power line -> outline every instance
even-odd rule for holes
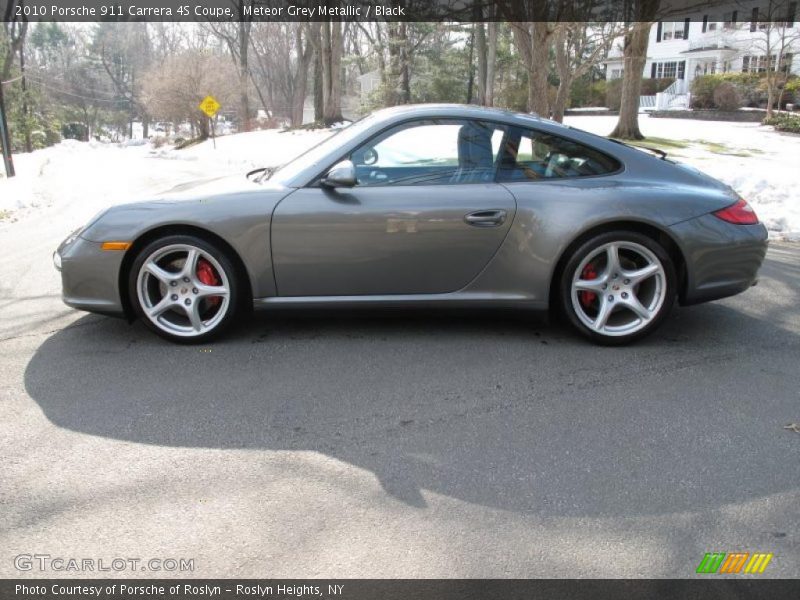
[[[3,85],[9,84],[19,80],[23,78],[26,75],[20,75],[16,77],[6,81],[0,81],[0,84]]]
[[[54,83],[58,86],[67,86],[71,84],[62,80],[58,80],[33,73],[27,72],[27,76],[33,80],[37,80],[44,85],[48,85],[52,86]],[[117,97],[119,94],[105,90],[101,90],[97,88],[91,88],[82,85],[81,89],[85,91],[103,95],[110,97]]]
[[[56,92],[62,94],[76,98],[87,100],[93,102],[97,102],[120,105],[130,105],[131,101],[124,99],[114,99],[98,98],[89,96],[85,96],[80,94],[55,87],[43,81],[38,81],[34,79],[33,83],[42,87]]]

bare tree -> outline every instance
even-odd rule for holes
[[[16,6],[22,3],[18,0],[11,0],[6,6],[3,17],[4,17],[3,26],[7,44],[2,69],[0,72],[0,80],[5,80],[9,79],[15,56],[19,55],[23,50],[28,27],[28,22],[26,18],[20,18],[16,17]]]
[[[553,39],[556,70],[559,80],[558,90],[552,110],[552,119],[562,122],[574,81],[598,65],[607,55],[614,41],[621,32],[621,25],[614,23],[563,22],[556,24]]]
[[[228,0],[233,6],[237,18],[237,22],[208,22],[207,25],[216,36],[224,42],[237,66],[240,128],[244,131],[249,131],[251,127],[251,112],[249,94],[251,78],[249,63],[250,36],[253,16],[245,10],[252,5],[254,0]]]
[[[358,23],[359,31],[366,39],[370,58],[374,58],[381,76],[381,94],[380,103],[386,107],[411,102],[412,94],[412,73],[418,51],[435,32],[442,30],[442,26],[428,23],[389,22],[387,23]]]
[[[206,52],[187,49],[182,52],[166,59],[160,64],[154,66],[144,77],[142,97],[149,113],[157,118],[175,123],[190,121],[203,138],[208,136],[208,121],[198,109],[197,104],[207,94],[211,94],[224,105],[232,101],[237,94],[236,77],[225,66],[226,58]]]
[[[149,66],[151,59],[151,46],[147,22],[122,24],[107,22],[99,23],[95,30],[92,50],[99,58],[101,64],[114,86],[118,95],[130,104],[130,120],[131,136],[133,120],[138,115],[142,121],[144,138],[148,138],[149,117],[141,99],[141,77]]]
[[[800,45],[800,30],[793,26],[794,16],[790,10],[797,5],[795,1],[789,2],[785,0],[768,0],[768,5],[753,9],[750,26],[751,32],[756,32],[752,44],[753,55],[747,56],[748,70],[756,72],[763,72],[767,91],[767,99],[766,114],[767,118],[772,118],[776,105],[780,108],[781,91],[788,80],[790,72],[790,57],[797,52]]]
[[[274,23],[258,23],[254,25],[251,36],[254,58],[254,67],[266,95],[268,104],[275,115],[287,116],[294,127],[302,124],[304,103],[306,95],[309,71],[313,55],[313,46],[311,40],[315,24],[305,23]]]

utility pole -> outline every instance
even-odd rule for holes
[[[15,176],[15,172],[13,162],[11,149],[10,136],[7,123],[6,112],[2,87],[2,82],[0,82],[0,146],[2,146],[2,151],[5,170],[8,178]]]

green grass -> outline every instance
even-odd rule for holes
[[[732,148],[724,144],[714,142],[698,141],[692,142],[701,146],[710,152],[715,154],[739,157],[749,157],[755,154],[762,154],[761,150],[750,148]]]
[[[649,137],[642,140],[619,140],[626,144],[638,147],[647,148],[647,147],[656,148],[667,151],[667,150],[676,149],[687,148],[690,144],[684,141],[657,137]]]
[[[657,137],[649,137],[642,140],[623,140],[626,144],[645,149],[649,147],[661,150],[666,152],[672,156],[681,156],[675,150],[695,147],[699,147],[713,154],[740,157],[748,157],[757,154],[763,154],[761,150],[753,148],[733,148],[721,143],[701,140],[679,140]]]

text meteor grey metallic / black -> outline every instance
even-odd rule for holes
[[[64,302],[82,310],[140,318],[155,332],[174,341],[205,341],[221,333],[242,308],[294,305],[492,305],[562,311],[577,330],[597,342],[614,344],[632,341],[657,328],[676,300],[685,305],[738,294],[754,284],[767,247],[767,231],[745,201],[725,185],[693,169],[610,140],[528,115],[470,106],[420,105],[381,110],[347,127],[281,168],[182,185],[151,201],[111,207],[62,243],[54,258],[62,274]]]

